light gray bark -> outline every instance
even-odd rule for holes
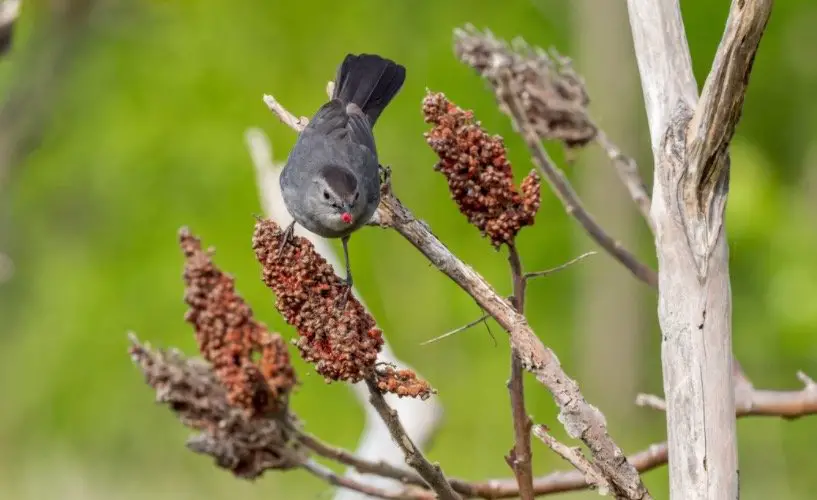
[[[731,296],[724,216],[730,171],[727,149],[739,117],[752,63],[771,10],[772,0],[733,0],[727,27],[699,100],[678,0],[628,0],[629,16],[648,117],[655,164],[652,213],[659,264],[659,321],[662,332],[662,364],[667,413],[671,499],[693,500],[732,500],[739,497],[737,447],[731,349]]]

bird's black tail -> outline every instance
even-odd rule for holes
[[[381,113],[398,92],[405,80],[405,68],[401,65],[377,55],[368,54],[354,55],[349,53],[339,67],[334,87],[333,98],[341,100],[345,104],[353,103],[359,106],[367,117],[372,127]]]

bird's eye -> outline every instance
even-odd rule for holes
[[[330,199],[330,195],[328,191],[324,190],[323,193],[323,197],[325,200],[329,200]]]

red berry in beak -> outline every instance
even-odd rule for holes
[[[344,212],[343,214],[342,212],[341,218],[343,222],[349,224],[351,223],[353,218],[352,217],[350,213],[346,212]]]

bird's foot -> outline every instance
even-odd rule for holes
[[[341,294],[338,299],[337,303],[337,307],[342,310],[345,310],[347,303],[348,305],[349,298],[351,294],[352,288],[352,284],[347,280],[345,284],[345,290]]]
[[[386,194],[391,193],[391,168],[388,166],[379,165],[379,171],[381,179],[381,193]]]
[[[279,247],[277,252],[276,259],[280,259],[283,253],[285,247],[291,240],[294,234],[295,221],[293,221],[284,230],[280,240]]]

